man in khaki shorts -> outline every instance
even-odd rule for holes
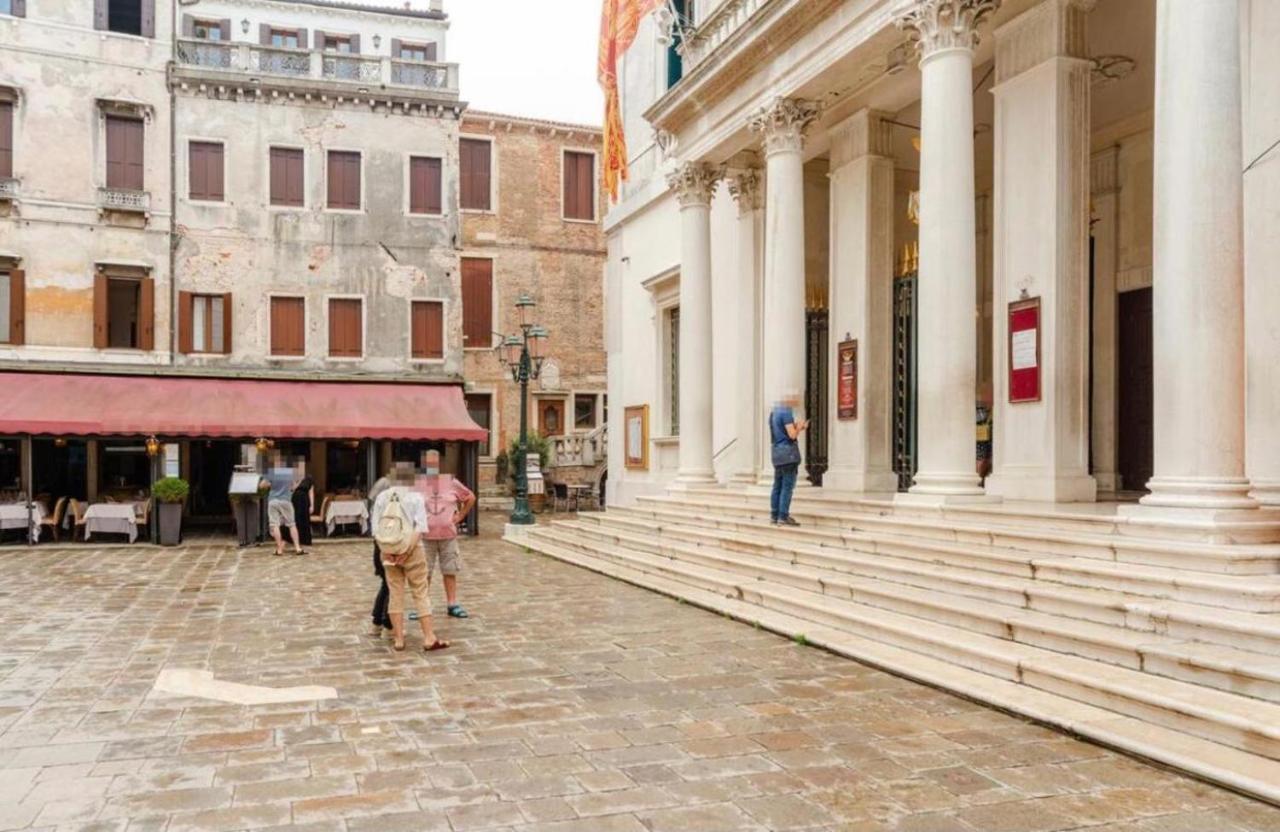
[[[468,613],[457,601],[457,579],[461,566],[460,554],[457,538],[457,526],[464,521],[476,501],[475,495],[452,475],[440,473],[440,456],[438,451],[427,451],[423,456],[423,474],[416,483],[416,490],[423,495],[428,518],[428,530],[423,539],[427,557],[429,581],[438,563],[443,579],[447,603],[447,615],[456,618],[468,618]]]
[[[303,555],[308,553],[300,546],[294,507],[292,503],[292,492],[300,477],[297,471],[285,461],[279,451],[274,451],[272,457],[271,466],[263,475],[262,479],[270,488],[268,496],[268,524],[271,535],[275,543],[275,555],[280,556],[284,554],[284,542],[282,527],[287,527],[294,551],[296,555]]]

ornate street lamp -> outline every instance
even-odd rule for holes
[[[504,336],[497,348],[500,362],[510,370],[513,380],[520,385],[520,431],[517,458],[515,462],[516,494],[510,522],[516,525],[527,525],[535,523],[528,501],[527,453],[528,449],[528,386],[530,381],[539,377],[545,356],[545,341],[549,333],[545,328],[531,321],[537,303],[527,294],[521,294],[515,304],[519,318],[521,334]]]

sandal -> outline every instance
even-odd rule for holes
[[[449,647],[451,643],[437,639],[432,644],[424,647],[424,652],[431,652],[445,649]]]
[[[403,639],[393,642],[393,649],[396,651],[405,651],[405,643]]]
[[[308,555],[311,553],[307,550],[304,549],[293,552],[295,556],[303,556]]]
[[[468,613],[459,603],[451,606],[447,607],[447,613],[449,617],[463,619],[470,618]]]

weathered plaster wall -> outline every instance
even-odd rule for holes
[[[156,39],[94,31],[92,3],[28,0],[26,18],[0,17],[0,85],[17,91],[18,101],[14,111],[14,176],[20,180],[20,201],[0,216],[0,252],[19,257],[27,279],[26,347],[0,347],[0,360],[79,362],[155,363],[167,361],[169,322],[169,112],[164,70],[170,56],[170,8],[157,2]],[[93,350],[93,277],[95,264],[107,262],[149,265],[156,290],[155,352]],[[144,183],[150,195],[151,217],[112,218],[98,215],[98,188],[105,184],[105,129],[99,101],[130,102],[145,113]]]
[[[176,227],[178,288],[195,292],[233,293],[233,354],[229,357],[182,356],[181,363],[245,367],[338,368],[343,372],[408,373],[430,379],[461,374],[461,314],[457,272],[457,122],[452,119],[392,114],[383,107],[225,100],[183,93],[177,100],[179,202]],[[365,298],[365,356],[356,363],[328,359],[327,297],[334,295],[359,295]],[[307,338],[305,359],[271,359],[268,298],[272,294],[304,294],[307,307]],[[187,143],[193,139],[224,142],[225,202],[216,204],[187,200]],[[412,298],[445,300],[446,346],[443,364],[410,362],[409,303]],[[352,150],[362,152],[362,211],[337,211],[326,208],[326,166],[328,150]],[[289,208],[269,205],[269,149],[273,145],[304,149],[305,208]],[[407,172],[410,154],[443,158],[443,215],[408,215]]]

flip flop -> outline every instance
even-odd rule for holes
[[[432,644],[423,648],[425,652],[431,652],[445,649],[449,647],[451,643],[436,639]]]
[[[303,556],[308,555],[311,553],[307,550],[304,549],[299,551],[294,552],[295,556]]]
[[[447,608],[447,613],[449,617],[464,619],[469,618],[469,613],[460,605],[452,605]]]

